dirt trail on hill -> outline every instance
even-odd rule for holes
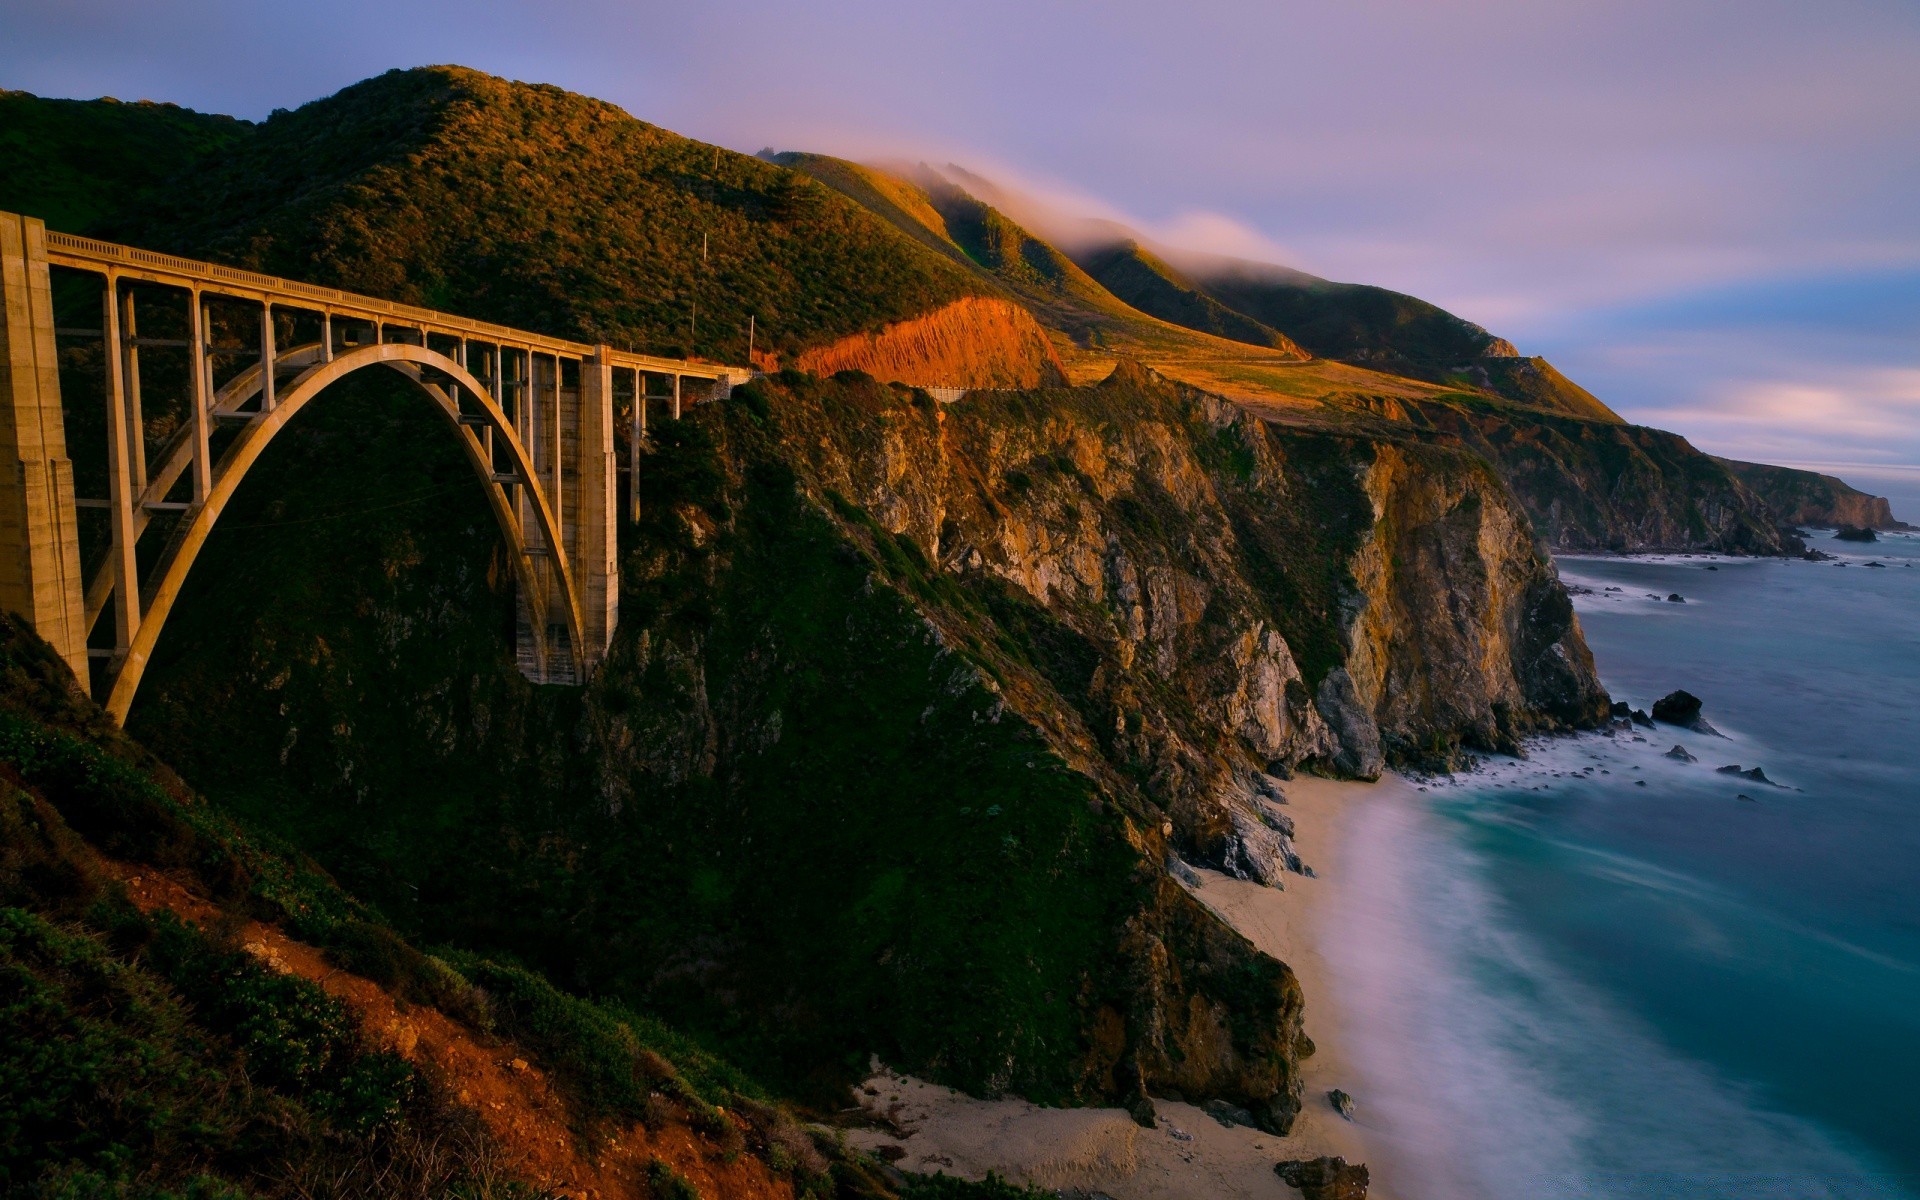
[[[250,920],[236,931],[240,947],[272,969],[306,978],[349,1007],[373,1044],[395,1051],[477,1113],[506,1158],[512,1175],[569,1200],[612,1200],[653,1195],[644,1180],[654,1158],[667,1162],[706,1196],[761,1200],[793,1200],[793,1186],[751,1155],[738,1155],[729,1163],[719,1150],[684,1126],[670,1124],[654,1132],[637,1123],[604,1131],[596,1154],[580,1139],[558,1086],[527,1052],[510,1039],[479,1035],[433,1008],[401,1003],[376,983],[333,966],[317,948],[289,937],[276,927]],[[107,872],[126,886],[131,901],[145,913],[165,909],[206,928],[227,920],[220,907],[164,872],[106,861]]]

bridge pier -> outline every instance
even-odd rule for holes
[[[0,212],[0,400],[0,605],[24,617],[68,664],[84,685],[88,668],[75,494],[61,407],[50,278],[43,221]]]

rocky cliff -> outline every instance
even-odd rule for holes
[[[1805,470],[1718,458],[1714,459],[1758,495],[1781,521],[1789,524],[1829,527],[1849,526],[1873,529],[1905,529],[1913,527],[1893,515],[1888,500],[1861,491],[1835,477]]]
[[[1575,552],[1709,551],[1768,555],[1799,552],[1799,541],[1781,528],[1773,510],[1722,462],[1700,452],[1679,435],[1611,420],[1589,420],[1461,396],[1434,400],[1353,396],[1345,402],[1351,409],[1381,416],[1408,428],[1421,440],[1462,448],[1482,457],[1498,471],[1526,510],[1539,537],[1553,550]]]
[[[1198,906],[1167,869],[1179,857],[1280,886],[1299,863],[1280,798],[1293,769],[1370,775],[1391,759],[1438,764],[1534,730],[1592,724],[1605,707],[1569,605],[1500,480],[1471,457],[1444,448],[1288,430],[1135,369],[1098,388],[981,393],[948,408],[900,386],[787,372],[660,427],[644,466],[646,521],[625,548],[622,623],[612,655],[586,693],[528,687],[514,674],[502,631],[511,624],[483,508],[452,497],[383,517],[384,464],[369,461],[354,520],[311,525],[318,547],[280,529],[208,551],[132,720],[223,803],[293,836],[425,937],[506,950],[584,988],[671,1015],[797,1091],[838,1085],[873,1053],[964,1087],[1061,1101],[1124,1100],[1158,1088],[1233,1100],[1283,1129],[1298,1107],[1298,983]],[[306,505],[304,460],[341,462],[335,446],[399,418],[372,395],[288,443],[268,511]],[[311,561],[367,564],[313,585]],[[421,449],[399,428],[379,440]]]

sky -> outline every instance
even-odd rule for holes
[[[1123,220],[1168,243],[1271,260],[1337,279],[1385,285],[1430,299],[1549,359],[1629,418],[1680,431],[1711,452],[1771,461],[1896,467],[1920,464],[1920,4],[1912,0],[1346,0],[1319,4],[1278,0],[967,0],[715,0],[691,4],[598,0],[284,3],[226,0],[0,0],[0,85],[55,96],[161,100],[258,119],[391,67],[450,62],[592,94],[673,130],[741,150],[808,149],[867,159],[950,161],[1076,210]]]

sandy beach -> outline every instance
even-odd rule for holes
[[[1283,1138],[1245,1127],[1224,1127],[1192,1105],[1156,1100],[1159,1126],[1149,1131],[1119,1109],[1049,1109],[1014,1099],[985,1101],[882,1069],[857,1090],[856,1098],[879,1125],[849,1132],[849,1142],[873,1152],[897,1146],[902,1169],[980,1178],[989,1172],[1044,1188],[1108,1195],[1115,1200],[1267,1200],[1296,1194],[1274,1175],[1276,1161],[1338,1154],[1351,1162],[1369,1162],[1366,1097],[1350,1070],[1346,1040],[1321,947],[1322,912],[1341,903],[1344,883],[1339,832],[1344,808],[1380,789],[1412,786],[1392,775],[1372,786],[1301,777],[1285,785],[1299,852],[1316,877],[1288,876],[1282,891],[1203,870],[1196,894],[1262,950],[1288,964],[1300,979],[1306,1000],[1305,1025],[1317,1052],[1304,1063],[1305,1106],[1290,1135]],[[1345,1120],[1330,1107],[1327,1093],[1338,1087],[1356,1095],[1356,1121]],[[1376,1170],[1369,1196],[1392,1200],[1394,1185]]]

